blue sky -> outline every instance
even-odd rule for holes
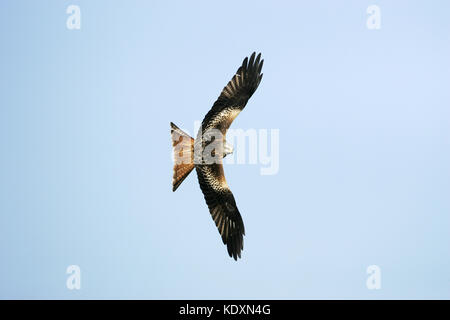
[[[0,5],[1,62],[0,129],[0,298],[86,299],[99,298],[197,299],[258,298],[274,299],[349,298],[372,299],[413,298],[450,298],[450,89],[450,25],[447,1],[245,1],[214,2],[210,1],[3,1]],[[233,124],[233,128],[280,129],[280,165],[278,175],[260,176],[260,165],[227,165],[224,170],[247,228],[242,259],[237,262],[229,258],[203,200],[195,175],[188,177],[175,194],[171,190],[172,169],[169,121],[192,131],[194,122],[202,119],[245,56],[255,51],[263,52],[265,75],[257,92]],[[81,290],[66,289],[66,267],[77,264],[81,270]],[[68,30],[66,8],[73,4],[81,8],[81,30]],[[381,267],[381,290],[368,290],[366,268],[371,265]],[[375,4],[381,9],[381,30],[368,30],[366,8]]]

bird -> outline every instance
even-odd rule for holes
[[[228,255],[237,261],[241,256],[245,231],[243,220],[238,208],[233,194],[227,184],[224,173],[222,159],[233,152],[232,146],[227,143],[225,137],[228,129],[235,118],[245,107],[248,101],[258,87],[263,77],[261,72],[264,61],[261,57],[261,52],[257,56],[255,51],[249,57],[245,57],[241,65],[232,78],[223,89],[211,108],[204,118],[195,139],[171,122],[171,133],[174,165],[173,170],[172,189],[174,193],[192,170],[196,169],[199,184],[211,216],[220,234],[223,244],[227,246]]]

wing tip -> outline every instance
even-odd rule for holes
[[[264,59],[261,59],[262,53],[260,52],[256,57],[256,53],[255,51],[249,56],[251,57],[245,57],[241,66],[238,70],[238,71],[242,69],[251,74],[260,74],[261,72],[264,61]]]
[[[236,261],[241,258],[243,249],[243,239],[244,233],[240,232],[230,237],[227,242],[227,248],[229,256],[235,260]]]

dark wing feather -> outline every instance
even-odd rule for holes
[[[255,51],[249,59],[246,57],[236,73],[224,88],[211,109],[206,115],[202,122],[202,126],[199,133],[211,128],[218,128],[225,134],[231,123],[238,114],[245,106],[252,95],[258,87],[263,75],[261,72],[264,60],[261,60],[261,54],[255,57]]]
[[[222,164],[212,164],[210,165],[201,165],[196,167],[198,177],[200,186],[212,217],[221,235],[223,243],[227,245],[228,254],[236,260],[241,257],[241,252],[243,249],[243,238],[245,231],[243,221],[236,204],[234,197],[225,181],[224,176],[223,168]]]

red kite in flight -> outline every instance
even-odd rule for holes
[[[232,149],[226,142],[225,138],[228,128],[236,117],[245,107],[249,99],[256,90],[263,76],[261,72],[264,60],[261,60],[261,53],[257,56],[253,53],[250,58],[246,57],[234,76],[224,88],[211,109],[206,115],[195,140],[171,122],[171,129],[174,157],[173,191],[174,192],[195,167],[200,186],[212,217],[222,238],[223,243],[227,245],[228,254],[236,260],[241,257],[241,252],[243,248],[243,237],[245,233],[243,221],[238,209],[233,195],[227,184],[224,174],[222,158],[231,153]]]

